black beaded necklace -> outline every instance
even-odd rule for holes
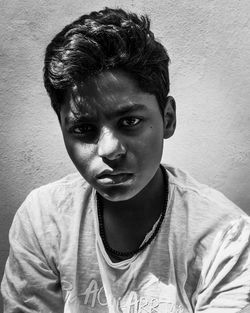
[[[125,252],[118,251],[110,247],[107,241],[107,239],[105,233],[104,223],[103,210],[103,205],[102,200],[99,194],[97,193],[96,192],[97,200],[97,207],[99,223],[99,229],[101,238],[105,248],[107,252],[117,259],[121,259],[123,257],[129,258],[145,249],[152,241],[157,235],[158,233],[166,213],[168,198],[168,176],[167,176],[165,168],[161,165],[160,166],[163,174],[164,180],[165,193],[164,194],[164,202],[161,215],[157,225],[156,226],[153,233],[147,241],[143,243],[140,247],[131,251]]]

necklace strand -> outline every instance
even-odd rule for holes
[[[164,219],[167,207],[168,197],[168,180],[165,168],[161,165],[160,166],[163,174],[164,182],[164,190],[165,188],[164,197],[164,202],[161,215],[157,225],[156,226],[153,233],[147,241],[143,243],[140,247],[131,251],[125,252],[118,251],[110,247],[107,241],[104,225],[103,206],[102,200],[100,195],[96,192],[97,200],[97,207],[99,223],[99,229],[101,238],[105,248],[111,255],[117,258],[126,257],[131,257],[136,254],[137,254],[146,248],[153,240],[157,235]]]

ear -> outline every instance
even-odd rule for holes
[[[166,139],[171,137],[174,133],[176,126],[176,106],[174,98],[172,96],[168,96],[164,110],[164,114],[163,118],[164,122],[164,138]]]

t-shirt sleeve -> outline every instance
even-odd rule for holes
[[[41,238],[41,234],[37,228],[32,222],[32,218],[28,212],[27,207],[32,205],[29,196],[15,215],[9,234],[10,247],[9,256],[6,263],[5,270],[1,285],[1,289],[4,305],[4,313],[26,313],[30,312],[63,313],[63,302],[59,274],[52,260],[48,259],[50,246],[44,242],[45,238]]]
[[[250,304],[250,218],[245,216],[234,221],[222,231],[218,233],[207,256],[205,257],[203,262],[201,276],[196,293],[194,302],[195,312],[212,313],[237,313]]]

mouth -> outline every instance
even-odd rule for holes
[[[104,173],[97,176],[97,178],[98,182],[102,184],[111,184],[111,185],[123,183],[128,181],[132,179],[133,175],[134,174],[128,173],[114,173],[110,174],[106,173],[106,174]]]

